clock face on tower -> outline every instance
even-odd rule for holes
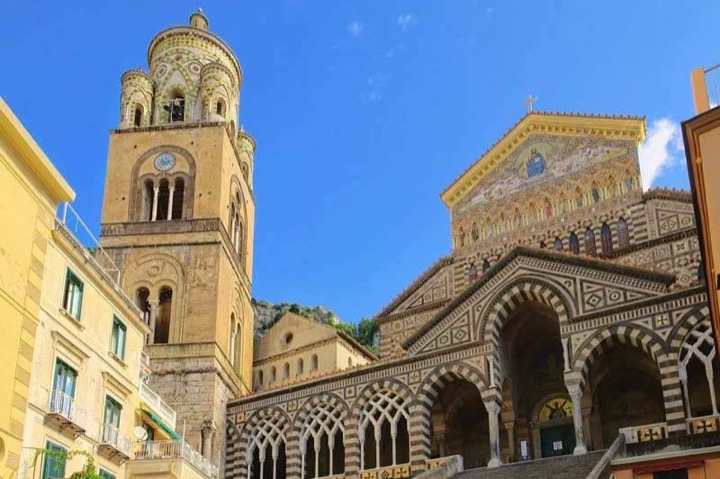
[[[163,153],[157,156],[154,163],[156,168],[161,171],[167,171],[173,168],[175,164],[175,156],[170,153]]]

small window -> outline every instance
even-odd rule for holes
[[[100,468],[99,470],[99,474],[100,478],[105,479],[116,479],[116,476],[110,472],[104,469]]]
[[[275,382],[277,378],[277,375],[276,368],[274,365],[271,369],[270,382]]]
[[[299,358],[297,364],[297,374],[298,376],[303,374],[304,372],[304,360],[301,358]]]
[[[579,240],[576,234],[574,232],[570,234],[570,235],[568,243],[569,243],[569,247],[570,251],[574,254],[579,254],[580,252],[580,247]]]
[[[216,104],[216,114],[223,116],[225,115],[225,106],[223,100],[218,100]]]
[[[596,250],[595,237],[594,233],[592,229],[588,227],[585,233],[585,253],[592,256],[596,255]]]
[[[263,385],[264,381],[264,374],[262,370],[259,370],[258,373],[258,381],[259,385]]]
[[[624,248],[628,247],[630,243],[629,238],[629,234],[627,222],[623,218],[619,218],[617,225],[618,243],[619,248]]]
[[[491,266],[488,259],[483,260],[482,271],[484,273],[489,270]]]
[[[169,103],[165,108],[168,113],[168,118],[170,123],[180,122],[184,122],[185,98],[181,93],[175,93]]]
[[[612,252],[613,248],[612,235],[612,231],[607,223],[603,223],[601,230],[601,249],[603,254],[608,254]]]
[[[78,276],[68,269],[66,275],[63,302],[63,309],[67,312],[74,318],[79,321],[82,307],[83,283]]]
[[[348,361],[348,367],[352,367],[353,365],[352,357],[351,359],[349,356]]]
[[[478,275],[477,268],[474,263],[471,263],[468,273],[469,279],[470,281],[474,281],[477,279]]]
[[[539,246],[540,249],[546,249],[547,246],[544,240],[541,240]]]
[[[558,237],[556,237],[554,244],[554,249],[557,251],[562,251],[563,249],[563,244],[562,240]]]
[[[290,367],[289,363],[285,363],[283,367],[283,379],[285,379],[289,378],[290,372]]]
[[[318,356],[315,354],[314,353],[311,357],[311,361],[310,368],[311,371],[314,371],[318,369]]]
[[[286,344],[290,344],[292,342],[293,338],[293,334],[290,332],[291,333],[287,333],[285,337],[285,342]]]
[[[124,359],[125,348],[126,338],[126,327],[120,319],[116,317],[113,317],[113,321],[111,339],[111,352],[120,359]]]
[[[106,395],[103,422],[103,428],[102,441],[105,443],[116,444],[118,439],[122,407],[117,401],[109,396]]]
[[[42,479],[62,479],[65,477],[66,463],[66,457],[67,451],[65,448],[50,441],[46,441],[46,449],[54,454],[45,454],[43,461]]]

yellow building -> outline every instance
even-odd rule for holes
[[[0,228],[0,316],[2,320],[2,334],[0,338],[0,447],[0,477],[7,478],[13,475],[19,466],[33,358],[33,349],[40,306],[40,292],[43,281],[45,257],[55,211],[59,202],[73,200],[74,193],[2,99],[0,97],[0,216],[8,227]]]
[[[374,355],[346,333],[328,325],[322,324],[291,312],[286,312],[265,334],[255,345],[253,366],[254,390],[271,389],[307,380],[316,377],[323,376],[354,367],[362,366],[377,359]]]

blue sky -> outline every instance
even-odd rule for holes
[[[525,112],[524,98],[533,93],[539,110],[646,115],[651,135],[643,151],[644,169],[654,176],[653,185],[688,188],[676,123],[693,115],[688,75],[691,69],[720,61],[720,1],[694,1],[690,10],[681,2],[646,0],[603,1],[393,0],[166,1],[62,2],[41,0],[6,3],[0,38],[0,93],[78,193],[76,207],[89,225],[98,228],[109,130],[118,124],[119,78],[126,69],[146,66],[146,47],[155,33],[171,25],[186,23],[189,13],[201,5],[210,19],[210,28],[236,50],[244,71],[240,122],[257,140],[255,183],[257,209],[253,295],[262,299],[326,305],[350,322],[374,314],[439,257],[450,252],[449,215],[437,195]]]

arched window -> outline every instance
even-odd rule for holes
[[[171,219],[175,220],[178,219],[183,219],[183,214],[184,192],[185,183],[183,178],[175,178],[174,186],[171,200]]]
[[[589,226],[585,233],[585,250],[586,254],[591,255],[596,255],[596,249],[595,236],[593,231]]]
[[[478,273],[477,274],[477,269],[474,263],[471,263],[469,269],[468,273],[469,279],[470,281],[474,281],[477,279]]]
[[[361,414],[358,429],[358,437],[360,444],[361,467],[365,470],[388,466],[409,463],[409,455],[408,414],[405,400],[392,390],[385,389],[378,392],[365,406]]]
[[[260,386],[262,386],[264,382],[264,374],[262,370],[259,370],[258,373],[258,382]]]
[[[315,354],[314,353],[311,357],[310,368],[311,371],[314,371],[318,369],[318,356]]]
[[[229,232],[231,241],[236,252],[242,260],[243,250],[243,227],[240,215],[242,204],[239,190],[235,194],[235,195],[231,197],[230,204],[230,228]]]
[[[166,111],[168,111],[168,123],[182,122],[184,121],[185,105],[185,98],[182,92],[177,91],[173,93],[173,94],[167,106],[165,106]]]
[[[572,232],[569,237],[569,241],[568,242],[570,251],[574,254],[579,254],[580,250],[580,246],[578,237],[577,236],[574,232]]]
[[[276,381],[277,379],[277,374],[276,367],[274,366],[271,367],[270,377],[270,381],[271,383]]]
[[[235,346],[236,348],[236,342],[235,340],[237,332],[235,317],[234,313],[231,313],[230,321],[230,325],[229,358],[231,363],[233,367],[237,367]]]
[[[557,251],[562,251],[563,249],[563,244],[562,240],[558,237],[556,237],[554,243],[554,249]]]
[[[591,193],[592,199],[594,203],[599,203],[601,199],[601,197],[600,192],[598,187],[594,182],[592,186]]]
[[[584,195],[580,187],[577,187],[575,193],[575,199],[576,207],[582,207],[584,204]]]
[[[618,243],[618,247],[622,249],[628,247],[630,243],[629,240],[629,235],[627,222],[622,218],[618,219],[617,227]]]
[[[143,111],[143,107],[140,105],[136,105],[134,112],[134,117],[133,124],[135,127],[139,127],[142,125]]]
[[[216,106],[216,114],[218,115],[225,116],[225,105],[224,101],[221,99],[217,101]]]
[[[170,194],[169,181],[166,179],[162,179],[159,184],[159,188],[157,196],[157,205],[155,219],[159,220],[163,220],[170,219],[168,207],[169,207]]]
[[[626,177],[624,181],[625,188],[627,192],[629,192],[633,190],[634,186],[634,177],[630,174],[629,170],[626,170],[625,175]]]
[[[353,366],[353,362],[351,357],[349,357],[348,360],[348,367],[352,367]]]
[[[288,379],[290,375],[290,367],[289,363],[286,362],[283,367],[283,379]]]
[[[301,358],[299,358],[297,362],[297,373],[295,373],[299,376],[303,374],[304,372],[304,360]]]
[[[306,479],[312,479],[345,474],[345,464],[344,429],[341,416],[341,409],[330,404],[326,403],[313,410],[302,427],[300,435],[300,449],[302,465],[304,473],[302,477]]]
[[[158,311],[156,315],[156,322],[154,332],[154,344],[165,344],[169,342],[170,331],[170,327],[172,316],[172,310],[173,290],[169,287],[162,287],[159,292],[159,300]]]
[[[544,240],[541,240],[539,246],[539,248],[544,249],[547,247],[547,246]]]
[[[601,248],[603,254],[608,254],[612,252],[613,248],[612,237],[612,233],[610,228],[607,223],[603,223],[601,230]]]
[[[239,322],[236,323],[234,342],[234,364],[236,369],[240,369],[242,366],[242,329]]]
[[[482,271],[484,273],[489,270],[491,266],[488,259],[483,260]]]
[[[714,415],[718,415],[717,394],[714,378],[714,371],[717,364],[716,353],[710,320],[706,319],[696,325],[687,335],[682,344],[679,356],[679,372],[684,394],[687,417],[696,417]]]
[[[471,233],[471,237],[473,242],[477,241],[479,237],[479,232],[478,227],[476,223],[473,223],[472,226]]]
[[[144,287],[140,287],[136,292],[135,299],[135,303],[138,308],[143,312],[143,321],[147,324],[149,324],[150,316],[150,306],[149,299],[150,293],[148,289]]]
[[[144,182],[143,194],[144,214],[144,218],[148,221],[155,221],[155,186],[152,180],[149,179]]]
[[[464,229],[461,227],[458,232],[459,241],[458,242],[460,247],[461,247],[465,246],[465,236]]]
[[[282,415],[264,417],[255,430],[248,439],[247,458],[248,469],[247,474],[247,479],[284,479],[287,475],[286,467],[287,463],[285,436],[286,425]]]

